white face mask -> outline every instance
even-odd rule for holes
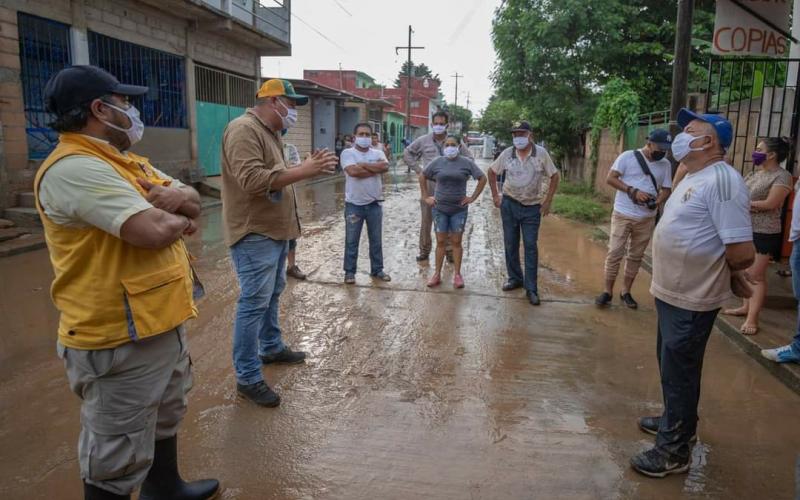
[[[447,129],[447,125],[435,124],[432,127],[434,134],[439,135],[443,134],[445,133]]]
[[[455,146],[446,146],[443,151],[445,156],[448,158],[454,158],[458,156],[459,152],[459,147]]]
[[[514,146],[518,149],[522,150],[523,149],[527,148],[529,144],[529,138],[526,136],[522,136],[520,137],[513,137],[512,141]]]
[[[371,137],[360,137],[360,136],[355,138],[355,142],[357,146],[363,149],[370,148],[372,144],[372,142]]]
[[[691,148],[691,143],[697,139],[699,139],[710,136],[706,135],[695,136],[684,132],[677,135],[673,140],[671,147],[673,157],[679,162],[681,161],[693,151],[701,151],[705,149],[703,146],[695,148]]]
[[[144,131],[144,124],[140,118],[140,114],[137,108],[131,105],[128,109],[123,109],[107,102],[103,101],[103,104],[124,114],[129,118],[131,125],[128,129],[123,128],[109,122],[102,121],[105,125],[111,128],[125,133],[129,139],[130,145],[129,147],[137,143],[142,139]]]
[[[279,98],[278,101],[281,105],[287,111],[287,115],[283,116],[278,113],[282,120],[282,128],[287,130],[295,125],[297,121],[298,117],[298,113],[296,109],[291,109],[286,106]]]

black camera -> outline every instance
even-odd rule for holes
[[[655,210],[657,207],[657,203],[655,199],[651,198],[648,199],[648,200],[644,202],[644,205],[650,210]]]

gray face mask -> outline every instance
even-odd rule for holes
[[[130,141],[130,147],[137,143],[142,139],[144,131],[144,124],[140,118],[140,114],[137,108],[132,105],[127,109],[123,109],[113,104],[103,101],[103,104],[122,113],[128,117],[132,125],[127,129],[118,126],[109,122],[101,120],[104,124],[111,128],[125,133]]]

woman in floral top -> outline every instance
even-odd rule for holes
[[[791,146],[789,140],[784,138],[764,138],[757,146],[751,157],[756,169],[744,179],[750,191],[753,239],[757,254],[754,264],[746,271],[756,283],[753,287],[753,296],[749,299],[744,299],[741,308],[723,311],[726,315],[747,316],[739,331],[746,335],[755,335],[758,330],[758,317],[766,296],[766,286],[765,275],[770,259],[780,261],[783,239],[783,233],[781,223],[781,209],[792,188],[792,175],[779,165],[787,158]]]

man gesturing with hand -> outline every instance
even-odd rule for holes
[[[290,82],[278,79],[265,81],[257,93],[256,105],[228,124],[222,139],[222,190],[224,233],[241,289],[237,304],[233,342],[233,359],[239,394],[261,406],[274,407],[279,405],[281,399],[265,384],[261,368],[262,364],[277,363],[304,363],[305,353],[292,350],[284,344],[278,320],[279,297],[285,286],[285,264],[290,240],[300,237],[300,225],[297,213],[293,184],[299,181],[334,172],[337,162],[335,153],[325,150],[316,151],[298,166],[291,168],[284,156],[281,132],[292,127],[297,121],[297,106],[308,104],[308,97],[296,94]],[[163,195],[164,203],[178,203]]]

